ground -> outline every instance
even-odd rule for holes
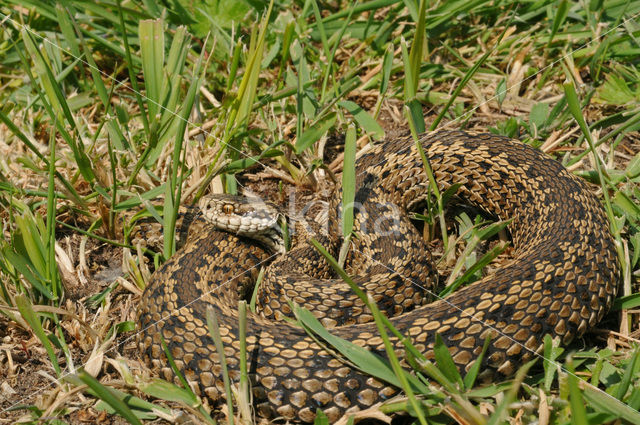
[[[99,399],[76,381],[59,385],[53,362],[27,311],[17,309],[18,294],[24,294],[49,340],[66,342],[54,349],[59,366],[66,374],[82,365],[103,385],[173,409],[160,421],[172,422],[177,414],[203,422],[202,412],[170,397],[150,397],[122,365],[139,377],[149,373],[139,361],[135,339],[136,310],[150,276],[163,259],[161,237],[151,252],[138,251],[124,232],[140,230],[142,221],[131,223],[132,214],[154,205],[165,208],[167,197],[181,186],[180,203],[188,206],[203,193],[244,188],[281,205],[294,191],[298,200],[327,199],[342,169],[345,138],[349,125],[357,125],[358,149],[375,139],[376,126],[346,108],[342,101],[354,102],[384,130],[386,139],[409,134],[411,114],[424,117],[425,127],[491,131],[523,140],[566,164],[570,170],[590,182],[593,192],[612,209],[622,231],[617,237],[625,270],[620,290],[626,304],[611,312],[597,328],[566,349],[590,358],[577,365],[577,375],[612,393],[622,386],[627,368],[635,373],[630,388],[618,398],[635,410],[640,387],[633,349],[640,338],[638,306],[639,149],[636,25],[638,6],[632,2],[623,11],[615,1],[591,2],[586,10],[580,2],[546,1],[543,13],[526,5],[461,2],[429,4],[421,27],[418,10],[396,2],[363,2],[347,22],[346,2],[311,2],[303,8],[296,2],[278,1],[270,19],[252,2],[221,3],[214,24],[189,4],[163,12],[124,1],[123,24],[133,58],[128,57],[117,5],[99,1],[91,8],[76,2],[66,8],[46,2],[0,3],[0,119],[0,200],[3,236],[0,253],[0,422],[128,423],[121,416],[96,409]],[[552,424],[571,420],[571,411],[564,402],[569,375],[552,373],[538,365],[551,381],[532,375],[518,394],[519,401],[508,409],[513,423],[539,417],[545,408],[537,394],[548,396]],[[507,395],[510,383],[497,383],[495,392],[461,405],[447,392],[448,422],[468,423],[463,414],[492,414]],[[600,182],[585,133],[567,107],[566,81],[579,93],[579,107],[607,176]],[[52,291],[51,258],[57,265],[61,297],[49,301],[39,283]],[[460,240],[454,254],[438,264],[441,274],[450,273],[465,245]],[[238,165],[237,174],[222,167],[250,155],[261,162]],[[459,211],[452,209],[447,213],[450,236],[458,236],[454,217]],[[440,234],[431,243],[436,261],[444,252]],[[410,64],[416,58],[418,81],[412,93]],[[494,246],[503,234],[478,247],[479,256]],[[179,24],[186,24],[194,39],[183,38]],[[305,149],[299,148],[304,134],[314,140]],[[486,268],[508,259],[508,249]],[[415,28],[422,28],[428,36],[414,38]],[[269,25],[260,46],[262,21]],[[608,414],[589,406],[588,414]],[[410,50],[424,42],[417,57]],[[157,233],[172,231],[156,223]],[[57,174],[48,166],[52,153]],[[149,54],[155,47],[165,55]],[[225,417],[218,408],[212,416]],[[325,28],[316,26],[322,16]]]

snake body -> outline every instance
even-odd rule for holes
[[[481,351],[486,336],[492,336],[483,368],[507,376],[541,350],[544,335],[557,336],[564,345],[594,326],[607,311],[615,297],[619,271],[615,247],[603,209],[584,182],[571,174],[559,163],[523,143],[488,134],[442,131],[423,135],[420,139],[441,192],[457,183],[459,197],[501,219],[512,219],[508,227],[514,246],[513,259],[493,273],[445,298],[423,306],[396,308],[395,296],[386,292],[387,286],[399,287],[404,300],[418,300],[422,295],[415,287],[429,287],[432,272],[419,235],[406,218],[384,219],[397,211],[407,211],[429,194],[424,165],[411,139],[395,139],[377,145],[357,160],[356,200],[361,206],[355,217],[357,240],[349,271],[362,273],[358,281],[388,313],[401,313],[390,320],[402,334],[409,336],[416,347],[430,358],[436,333],[441,335],[459,369],[469,369]],[[261,416],[311,422],[318,407],[333,421],[345,413],[363,409],[398,394],[396,389],[367,375],[330,354],[300,328],[287,322],[274,320],[273,309],[286,303],[276,299],[278,293],[312,305],[319,316],[338,326],[330,332],[384,356],[384,347],[375,325],[339,313],[335,319],[327,307],[340,304],[347,291],[329,289],[303,275],[304,270],[317,266],[325,273],[306,246],[274,262],[290,268],[289,272],[266,272],[265,279],[272,274],[266,301],[262,300],[263,315],[249,313],[247,320],[247,350],[254,405]],[[260,244],[240,236],[207,227],[157,271],[145,292],[140,310],[141,337],[138,343],[146,361],[165,379],[175,379],[161,348],[161,334],[177,364],[196,391],[215,401],[225,397],[219,357],[206,328],[205,311],[210,305],[217,315],[232,380],[239,379],[238,288],[255,279],[260,264],[271,255]],[[392,336],[399,357],[404,357],[401,343]],[[418,265],[406,259],[416,254]],[[346,304],[358,308],[352,297]],[[338,215],[329,219],[339,223]]]

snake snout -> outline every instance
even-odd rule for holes
[[[250,236],[262,234],[269,231],[276,224],[279,214],[276,208],[271,204],[263,201],[259,198],[225,194],[215,194],[202,197],[199,203],[199,206],[205,219],[211,223],[217,228],[228,232]]]

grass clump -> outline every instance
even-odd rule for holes
[[[416,356],[416,374],[406,374],[393,363],[384,369],[411,396],[362,415],[408,413],[422,423],[493,423],[540,418],[554,424],[635,421],[640,402],[637,355],[640,260],[640,136],[638,18],[640,3],[620,0],[515,2],[461,1],[438,2],[386,0],[321,2],[292,0],[191,2],[69,1],[6,1],[0,4],[0,207],[3,235],[0,243],[0,373],[4,379],[0,410],[12,421],[93,421],[115,412],[133,423],[187,415],[196,420],[210,420],[208,403],[169,383],[141,384],[132,376],[126,358],[135,358],[135,346],[121,334],[135,328],[135,308],[149,273],[176,251],[176,215],[181,204],[191,204],[212,188],[232,192],[249,188],[279,202],[292,188],[323,193],[343,168],[348,179],[356,152],[374,140],[436,127],[486,130],[518,138],[557,158],[573,172],[594,183],[610,217],[623,271],[620,294],[611,313],[588,340],[587,349],[576,344],[563,350],[548,343],[540,375],[519,373],[514,380],[479,388],[473,375],[461,376],[449,367],[444,349],[433,366]],[[479,278],[481,266],[502,253],[497,248],[476,260],[472,246],[501,229],[459,214],[457,230],[445,221],[449,193],[437,193],[428,230],[444,239],[443,264],[452,270],[451,287]],[[145,220],[131,220],[135,212],[163,228],[163,240],[153,253],[132,245],[130,236]],[[140,393],[166,400],[151,404]],[[350,234],[350,220],[345,216],[344,233]],[[456,251],[465,255],[447,266]],[[240,415],[247,422],[246,402]],[[342,134],[349,136],[344,152]]]

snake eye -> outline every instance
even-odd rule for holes
[[[235,211],[235,209],[233,205],[231,204],[224,204],[222,207],[222,211],[226,214],[233,214]]]

